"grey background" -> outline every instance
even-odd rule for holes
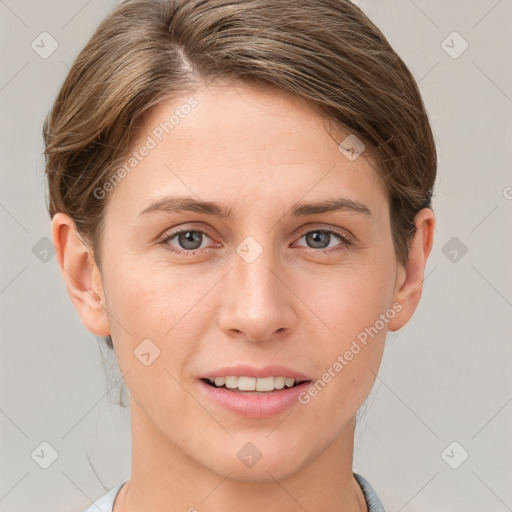
[[[380,372],[356,431],[353,469],[371,481],[387,511],[512,511],[512,388],[510,375],[512,319],[512,189],[511,156],[512,70],[510,64],[512,1],[364,0],[357,2],[382,31],[410,67],[420,86],[432,123],[439,151],[439,176],[434,204],[438,225],[432,254],[428,263],[422,301],[413,319],[399,332],[389,334]],[[121,394],[128,401],[115,360],[83,326],[68,296],[47,238],[51,238],[50,221],[46,211],[43,148],[41,133],[43,120],[75,56],[114,2],[110,1],[0,0],[2,59],[0,85],[2,164],[0,195],[0,223],[2,231],[2,256],[0,268],[1,361],[0,410],[0,511],[82,511],[106,491],[129,478],[131,459],[129,410],[115,404]],[[30,45],[45,30],[58,42],[58,49],[44,59]],[[452,32],[456,31],[470,45],[460,56],[464,41]]]

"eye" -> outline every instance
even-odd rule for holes
[[[177,254],[189,256],[194,255],[204,247],[205,238],[210,238],[205,231],[197,229],[183,229],[172,233],[166,232],[160,239],[160,243],[168,250]],[[353,243],[349,234],[327,229],[314,229],[303,233],[299,240],[305,238],[308,248],[316,252],[326,253],[344,250]],[[336,240],[341,243],[333,244]],[[216,246],[221,247],[218,243]]]
[[[160,241],[166,249],[179,254],[193,255],[197,251],[203,248],[204,237],[209,238],[207,234],[204,231],[195,229],[188,229],[166,234],[161,237]],[[175,239],[175,245],[170,243]]]
[[[346,234],[333,230],[319,229],[315,229],[307,232],[302,235],[301,238],[305,238],[306,243],[310,244],[310,248],[315,249],[321,249],[313,252],[328,252],[346,249],[352,242],[348,234]],[[335,241],[336,239],[342,243],[334,245],[335,249],[331,249],[331,242]]]

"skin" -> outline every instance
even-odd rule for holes
[[[423,209],[416,217],[417,230],[406,265],[399,265],[393,249],[387,193],[366,154],[350,161],[337,146],[349,132],[329,134],[319,116],[295,97],[270,88],[239,83],[210,85],[193,93],[199,104],[109,193],[103,234],[101,272],[92,259],[92,251],[76,237],[72,220],[62,213],[55,215],[52,226],[58,261],[70,296],[86,328],[98,336],[112,335],[117,358],[130,394],[133,445],[131,478],[116,498],[115,511],[207,511],[367,511],[363,495],[352,474],[355,416],[371,389],[381,361],[387,330],[397,331],[411,318],[420,299],[426,262],[432,246],[435,218],[431,209]],[[287,365],[317,380],[351,345],[358,335],[396,305],[401,309],[306,406],[298,403],[282,413],[265,419],[249,419],[220,408],[201,393],[197,379],[207,372],[228,364],[247,363],[260,367],[272,363]],[[233,209],[230,220],[195,212],[156,212],[138,217],[155,199],[178,194],[221,203]],[[295,201],[314,202],[343,196],[363,203],[371,210],[371,216],[348,210],[293,218],[289,213]],[[146,117],[133,148],[137,147],[191,95],[155,106]],[[161,243],[158,236],[180,230],[204,230],[197,254],[190,256],[178,236]],[[146,367],[133,352],[148,337],[160,349],[160,356]],[[235,250],[250,235],[264,250],[256,260],[248,264]],[[245,467],[236,454],[247,442],[253,443],[263,455],[253,467]],[[352,234],[352,244],[346,245],[333,234],[315,245],[310,233],[320,229]],[[167,245],[182,251],[180,255],[165,249]]]

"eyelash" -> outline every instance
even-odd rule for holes
[[[334,248],[323,249],[319,249],[304,247],[310,251],[317,253],[333,253],[345,250],[350,246],[354,244],[349,237],[343,233],[336,230],[328,229],[310,229],[304,232],[300,235],[299,239],[310,233],[317,232],[328,233],[337,237],[342,243]],[[212,238],[206,231],[199,229],[184,229],[170,233],[166,233],[160,237],[160,244],[164,246],[164,248],[176,254],[188,256],[193,256],[204,249],[198,249],[190,251],[176,249],[174,246],[169,245],[169,241],[181,233],[192,232],[200,233],[209,237]]]

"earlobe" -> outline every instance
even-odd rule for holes
[[[52,220],[52,233],[58,263],[70,297],[84,325],[89,331],[98,336],[107,336],[110,332],[107,313],[102,303],[103,292],[100,273],[89,248],[77,236],[75,224],[69,216],[63,213],[56,213]]]
[[[409,321],[417,307],[421,296],[425,274],[426,263],[432,248],[435,223],[435,219],[434,212],[429,208],[424,208],[417,213],[415,220],[416,228],[416,232],[414,237],[410,244],[408,260],[405,265],[399,265],[397,275],[395,292],[393,302],[400,304],[401,308],[399,313],[388,323],[388,331],[395,331],[401,328]]]

